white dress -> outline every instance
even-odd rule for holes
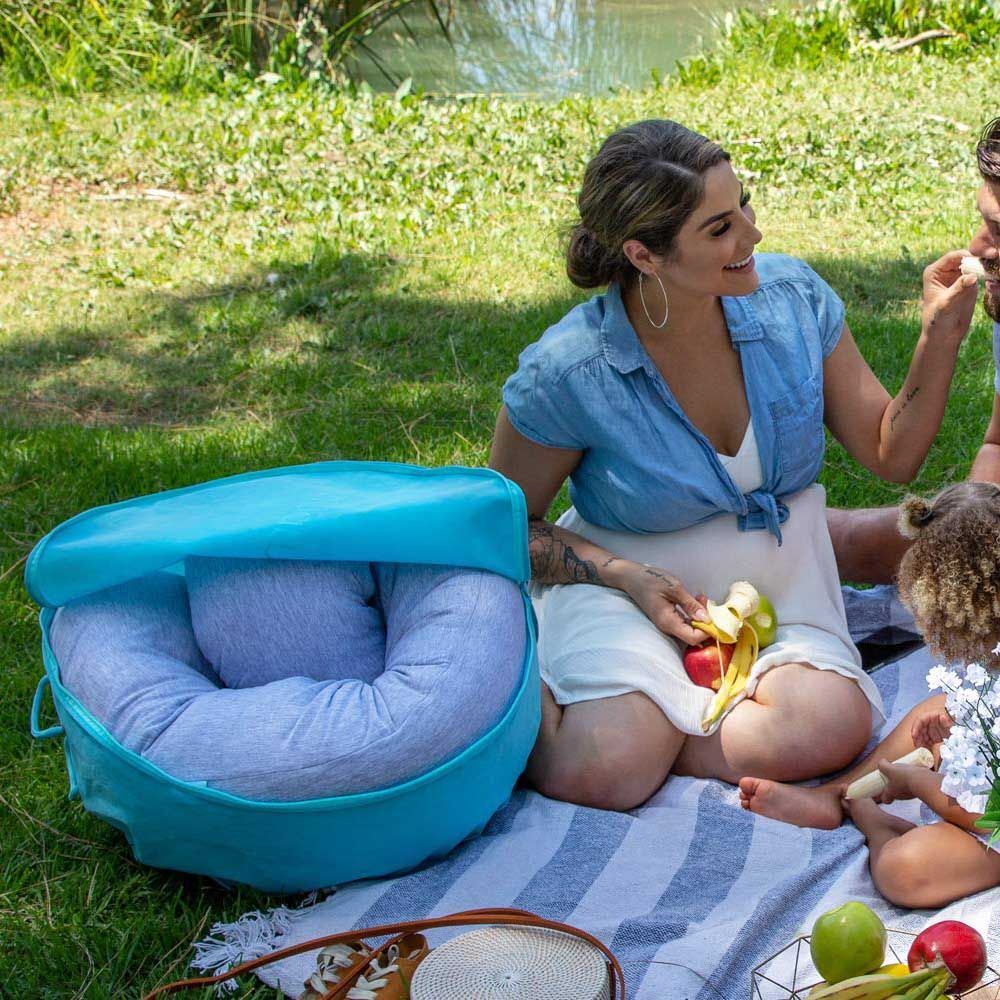
[[[675,575],[690,594],[705,593],[711,600],[722,601],[735,580],[748,580],[774,603],[778,620],[777,641],[759,654],[744,694],[751,697],[763,672],[784,663],[806,663],[820,670],[831,670],[855,680],[871,703],[876,723],[882,720],[882,702],[875,684],[864,671],[848,631],[835,559],[826,523],[825,491],[816,483],[796,495],[783,498],[790,516],[782,526],[783,545],[767,530],[738,531],[736,515],[726,513],[674,533],[640,534],[610,530],[588,523],[571,507],[556,523],[624,558],[656,566]],[[654,701],[675,726],[687,734],[702,735],[701,721],[714,693],[691,682],[682,665],[683,644],[661,633],[625,593],[612,588],[586,584],[532,585],[532,597],[539,624],[539,661],[542,677],[560,705],[641,691]],[[718,456],[741,491],[748,493],[760,487],[763,477],[752,421],[737,456]]]

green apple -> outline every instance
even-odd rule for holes
[[[757,609],[747,620],[756,632],[760,649],[764,649],[775,641],[778,623],[775,609],[771,601],[763,595],[759,595],[759,601]]]
[[[847,979],[872,973],[883,965],[887,940],[886,930],[881,920],[869,907],[859,901],[850,901],[823,914],[815,921],[810,938],[810,948],[813,962],[817,970],[826,982],[834,984]]]

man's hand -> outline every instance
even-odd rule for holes
[[[696,598],[686,591],[679,580],[665,570],[652,566],[635,563],[631,566],[623,589],[661,632],[678,639],[687,645],[698,645],[707,639],[707,634],[694,628],[688,623],[692,620],[707,620],[707,612],[703,604],[704,598]]]
[[[947,343],[957,348],[968,332],[978,296],[977,280],[973,275],[961,275],[960,266],[962,258],[969,255],[967,251],[956,250],[948,253],[926,267],[923,273],[922,332],[933,341]]]

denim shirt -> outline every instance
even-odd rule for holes
[[[1000,395],[1000,323],[994,322],[993,327],[992,341],[993,355],[995,366],[994,385],[996,393]]]
[[[743,495],[729,476],[710,441],[689,421],[630,325],[618,285],[576,307],[520,354],[518,370],[505,383],[503,397],[511,424],[520,434],[542,445],[583,451],[582,459],[570,477],[570,500],[583,519],[607,529],[652,533],[679,530],[725,512],[736,514],[739,531],[767,529],[781,542],[780,526],[789,515],[781,498],[798,492],[815,482],[824,458],[823,362],[838,343],[844,324],[844,306],[832,289],[805,263],[783,255],[757,254],[759,288],[748,296],[721,299],[732,344],[739,353],[750,414],[759,448],[764,478],[761,488]]]

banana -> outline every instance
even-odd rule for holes
[[[722,715],[735,698],[742,694],[746,687],[751,669],[758,655],[759,647],[756,634],[751,626],[740,630],[736,645],[728,670],[718,690],[708,707],[701,723],[703,731],[707,732]]]
[[[907,996],[907,991],[923,984],[929,984],[928,989],[932,988],[937,982],[939,977],[937,970],[926,968],[904,977],[881,974],[871,974],[850,979],[829,986],[810,995],[809,1000],[889,1000],[889,998]]]
[[[731,585],[729,593],[721,605],[709,600],[705,603],[709,618],[709,622],[692,622],[693,626],[701,629],[721,642],[732,643],[736,642],[745,620],[756,611],[759,605],[759,594],[751,584],[745,581],[737,581]]]
[[[877,769],[853,781],[846,789],[845,798],[851,800],[866,798],[873,798],[881,794],[886,789],[886,781]],[[924,747],[919,747],[895,761],[895,763],[913,765],[933,770],[934,760],[932,752]]]

